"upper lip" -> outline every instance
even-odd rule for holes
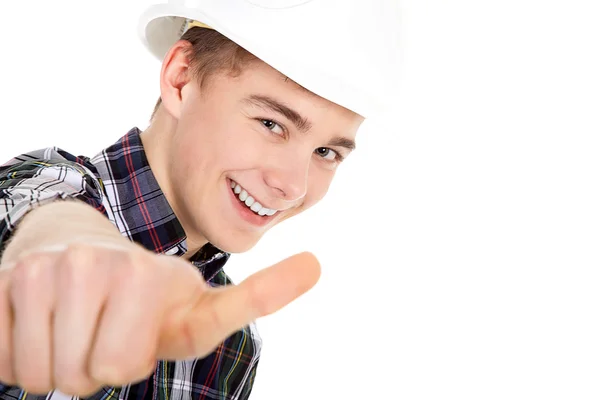
[[[233,182],[237,185],[240,185],[241,188],[247,192],[249,196],[253,198],[255,202],[258,202],[262,207],[277,211],[282,211],[282,210],[278,208],[265,205],[265,203],[256,197],[251,193],[242,185],[237,182],[238,181],[230,180]]]

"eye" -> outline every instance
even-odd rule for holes
[[[274,133],[278,135],[283,135],[284,131],[282,127],[277,123],[275,121],[266,119],[262,119],[261,122],[265,127]]]
[[[337,160],[341,160],[342,157],[335,151],[329,148],[324,147],[320,147],[315,150],[315,154],[316,153],[321,157],[326,160],[332,161]]]

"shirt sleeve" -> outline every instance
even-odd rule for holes
[[[249,375],[246,381],[243,386],[241,394],[239,399],[242,400],[248,400],[252,391],[255,379],[258,364],[258,360],[257,360],[252,367],[249,373]]]
[[[75,162],[64,160],[31,160],[0,166],[0,258],[15,228],[27,213],[44,204],[55,201],[73,199],[85,202],[99,211],[105,213],[102,201],[102,184],[89,169]]]

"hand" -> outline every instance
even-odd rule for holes
[[[298,254],[253,275],[239,285],[211,289],[191,263],[174,257],[155,254],[140,248],[95,244],[73,244],[61,248],[47,249],[23,255],[11,266],[0,266],[0,383],[18,386],[32,393],[42,394],[57,389],[69,395],[88,396],[104,386],[120,386],[145,379],[153,372],[157,360],[170,359],[200,358],[208,354],[232,333],[260,317],[275,312],[311,288],[319,280],[320,268],[315,257],[309,253]]]

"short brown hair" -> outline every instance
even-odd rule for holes
[[[193,74],[202,88],[203,85],[209,76],[217,72],[227,71],[233,76],[237,76],[241,73],[244,66],[249,62],[258,58],[237,44],[213,29],[198,27],[193,27],[183,34],[180,40],[186,40],[192,44],[187,54],[191,59],[190,63]],[[162,103],[162,99],[159,98],[152,114],[151,121]]]

